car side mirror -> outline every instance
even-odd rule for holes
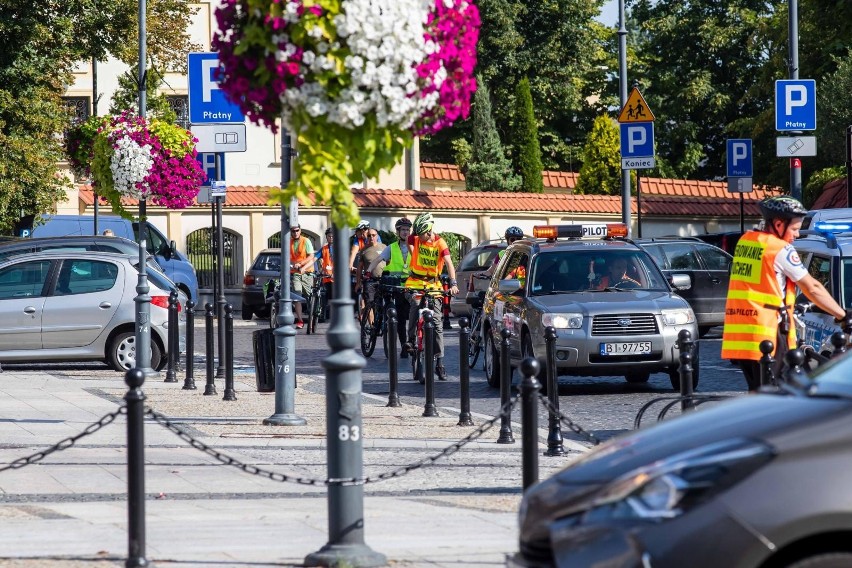
[[[691,279],[689,275],[685,274],[672,274],[669,278],[670,283],[672,287],[676,290],[688,290],[692,287],[691,283]]]
[[[498,292],[505,294],[514,294],[522,290],[522,288],[519,279],[507,279],[505,280],[500,280],[498,284]]]

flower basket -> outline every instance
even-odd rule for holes
[[[286,187],[272,193],[272,199],[286,204],[293,197],[305,200],[311,192],[315,203],[330,205],[333,223],[354,226],[359,218],[350,187],[393,167],[416,135],[433,133],[468,116],[471,96],[476,87],[474,75],[479,19],[477,8],[468,0],[283,0],[271,3],[259,0],[224,0],[217,10],[218,31],[212,43],[221,60],[220,86],[253,122],[276,129],[277,118],[295,137],[299,153],[293,181]]]
[[[128,112],[107,120],[100,128],[93,145],[91,173],[96,192],[108,200],[114,211],[127,218],[131,217],[121,203],[121,198],[150,199],[154,204],[173,209],[180,209],[189,206],[197,195],[205,176],[200,164],[196,159],[195,139],[190,132],[178,126],[155,119],[150,122]]]

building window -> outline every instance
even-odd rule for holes
[[[169,105],[177,116],[176,124],[188,130],[190,127],[188,105],[188,95],[167,95],[166,98]]]
[[[70,123],[73,125],[86,121],[90,115],[90,97],[84,96],[78,97],[62,97],[63,106],[70,117]]]

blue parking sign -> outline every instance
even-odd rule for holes
[[[775,85],[775,103],[776,131],[803,131],[816,129],[816,85],[814,79],[797,79],[793,80],[776,80]]]
[[[731,178],[738,177],[745,177],[749,178],[753,177],[753,164],[752,139],[728,139],[726,142],[727,166],[727,177]]]
[[[191,124],[216,123],[244,123],[244,116],[238,105],[230,101],[219,88],[219,83],[214,75],[219,67],[218,53],[189,53],[188,58],[188,92],[189,118]]]
[[[620,145],[622,158],[650,158],[654,157],[654,133],[653,122],[631,122],[631,123],[620,123]]]
[[[200,162],[202,169],[207,176],[206,180],[202,182],[202,186],[211,186],[211,181],[221,181],[226,179],[225,170],[225,164],[224,153],[198,153],[196,159]],[[218,178],[216,174],[217,161],[218,163]]]

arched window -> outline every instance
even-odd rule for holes
[[[195,231],[189,234],[186,241],[186,254],[196,270],[199,288],[213,289],[216,274],[214,260],[216,249],[215,233],[211,228],[207,227]],[[242,235],[227,229],[223,229],[223,236],[224,250],[222,256],[222,265],[224,269],[224,282],[225,288],[241,288],[244,269],[244,262],[242,256]]]
[[[311,242],[315,250],[319,250],[323,243],[319,236],[302,228],[302,235],[308,238]],[[279,231],[268,238],[267,244],[268,248],[280,248],[281,242],[281,232]]]

